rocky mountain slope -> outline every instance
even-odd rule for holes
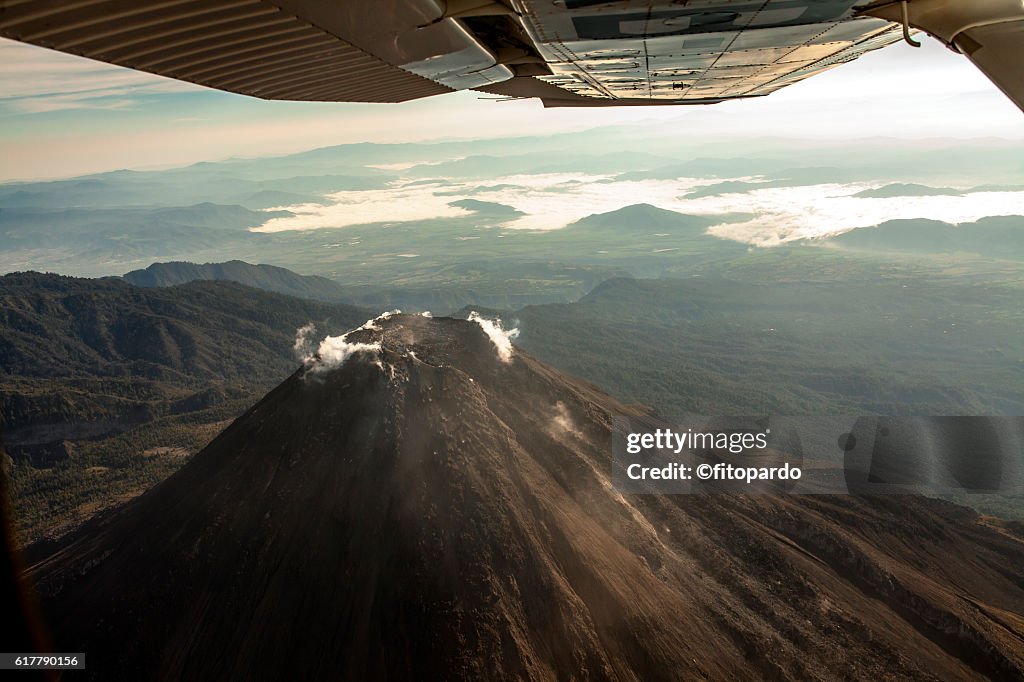
[[[30,568],[60,651],[88,651],[92,679],[522,680],[1024,679],[1024,542],[962,508],[925,498],[619,495],[609,482],[611,417],[617,413],[656,420],[510,347],[499,329],[466,321],[396,314],[312,348],[306,365],[265,397],[173,476],[115,513],[96,519]]]

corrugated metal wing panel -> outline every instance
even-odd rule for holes
[[[452,91],[448,87],[385,62],[319,26],[314,25],[272,3],[261,0],[1,0],[0,5],[0,35],[25,42],[226,91],[268,99],[314,101],[399,102]]]
[[[677,103],[703,103],[764,95],[901,39],[901,31],[886,20],[856,15],[854,0],[695,0],[680,4],[664,0],[601,2],[590,0],[563,0],[554,4],[543,0],[521,0],[524,19],[554,75],[537,77],[572,94],[568,99],[633,100],[638,98]]]

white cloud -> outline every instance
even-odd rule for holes
[[[0,101],[17,113],[37,113],[67,109],[106,109],[123,108],[134,104],[132,96],[200,90],[197,86],[132,70],[5,40],[0,40]]]
[[[342,193],[345,202],[331,206],[285,207],[298,215],[272,220],[254,231],[271,232],[339,227],[338,223],[392,222],[407,219],[413,214],[420,220],[466,215],[460,209],[454,214],[448,203],[462,197],[508,205],[526,214],[504,223],[502,228],[536,231],[558,230],[593,213],[610,212],[631,204],[646,203],[681,213],[714,217],[732,214],[751,214],[755,217],[745,222],[717,224],[708,231],[717,236],[759,246],[770,246],[793,240],[826,236],[861,227],[873,226],[894,219],[924,218],[954,223],[972,222],[992,215],[1024,215],[1024,192],[977,192],[956,196],[934,196],[882,198],[858,198],[851,195],[878,184],[851,183],[759,188],[745,192],[686,199],[686,195],[696,188],[728,179],[683,178],[667,180],[617,181],[605,175],[565,174],[510,175],[482,185],[438,179],[435,184],[407,184],[397,188]],[[433,195],[443,184],[445,196]],[[416,254],[396,254],[405,258]],[[749,177],[730,179],[750,181]]]
[[[410,185],[406,183],[394,183],[387,188],[378,190],[340,191],[326,196],[332,203],[328,205],[306,204],[287,207],[294,216],[273,219],[252,231],[267,233],[295,230],[317,229],[326,227],[335,228],[372,223],[391,222],[405,222],[438,218],[464,217],[470,215],[470,211],[449,205],[453,198],[435,196],[427,185]],[[407,258],[414,255],[401,254]]]
[[[748,222],[724,224],[712,228],[708,231],[718,236],[760,246],[770,246],[798,239],[822,237],[862,227],[870,227],[890,220],[923,218],[955,224],[975,221],[987,216],[1008,215],[1024,215],[1024,192],[984,192],[955,196],[896,197],[892,198],[858,198],[851,196],[864,189],[864,185],[830,185],[761,189],[745,194],[702,198],[691,202],[690,211],[708,214],[731,211],[752,213],[756,216]]]
[[[136,101],[129,98],[109,99],[107,95],[95,95],[91,93],[78,93],[71,95],[60,95],[26,98],[15,101],[11,107],[20,113],[31,114],[67,110],[79,110],[83,109],[96,110],[109,110],[126,109],[135,105]]]
[[[334,228],[375,223],[409,222],[421,220],[469,217],[473,212],[449,205],[463,197],[509,205],[525,214],[504,224],[505,228],[533,231],[558,229],[585,216],[622,207],[624,197],[639,197],[632,203],[645,202],[660,205],[676,202],[679,194],[712,182],[707,180],[693,179],[610,182],[611,176],[579,173],[543,173],[530,175],[512,175],[484,183],[455,181],[448,178],[436,178],[434,183],[401,180],[384,189],[337,192],[326,197],[337,202],[329,205],[309,204],[281,207],[295,215],[272,219],[252,231],[264,233]],[[397,254],[403,257],[413,257],[417,254]]]
[[[428,160],[401,162],[374,164],[368,164],[367,167],[381,170],[392,171],[403,171],[420,166],[430,166],[437,165],[451,161],[455,161],[467,158],[463,156],[457,156],[451,158],[440,160]]]

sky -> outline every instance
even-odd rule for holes
[[[1024,116],[971,63],[929,39],[921,50],[900,43],[764,98],[698,107],[639,107],[545,110],[537,100],[501,101],[469,91],[400,104],[364,104],[271,102],[225,93],[0,39],[0,181],[58,178],[123,168],[144,169],[173,167],[204,160],[270,155],[351,142],[392,142],[484,138],[577,131],[608,125],[628,125],[705,138],[769,135],[813,139],[995,137],[1024,139]]]

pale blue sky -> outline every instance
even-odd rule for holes
[[[537,101],[496,102],[475,93],[460,93],[397,105],[268,102],[215,91],[0,39],[0,180],[63,177],[118,168],[158,168],[237,156],[258,156],[359,141],[396,142],[452,138],[477,138],[579,130],[608,124],[630,124],[670,135],[698,133],[702,139],[728,135],[766,135],[815,139],[871,137],[919,138],[940,137],[1000,137],[1024,139],[1024,115],[964,59],[929,39],[920,51],[900,43],[765,98],[704,107],[671,107],[544,110]]]

